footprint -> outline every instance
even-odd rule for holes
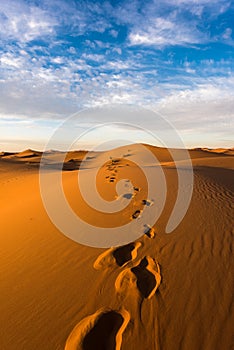
[[[130,314],[124,309],[121,309],[119,312],[109,309],[102,308],[92,315],[86,317],[75,326],[68,338],[65,346],[65,350],[121,350],[122,336],[129,322],[130,318]]]
[[[115,287],[118,293],[125,296],[131,291],[138,291],[142,297],[146,299],[150,299],[156,292],[161,282],[161,277],[159,263],[155,262],[153,258],[146,256],[135,266],[131,268],[128,268],[121,272],[117,278],[115,283]]]
[[[127,264],[130,260],[132,261],[136,259],[137,255],[137,252],[139,248],[142,244],[141,242],[137,242],[135,243],[131,243],[121,247],[115,249],[113,253],[113,255],[115,259],[118,266],[123,266]]]
[[[111,162],[112,165],[118,164],[120,161],[120,159],[112,159]]]
[[[154,238],[156,233],[155,234],[155,229],[149,225],[145,224],[144,226],[145,230],[144,228],[144,234],[148,236],[150,238]]]
[[[126,193],[122,195],[123,198],[127,199],[131,199],[135,196],[131,193]]]
[[[153,205],[153,201],[152,201],[148,199],[146,200],[147,199],[143,199],[142,202],[142,204],[148,206],[152,206]]]
[[[137,210],[132,214],[131,218],[133,219],[137,219],[140,215],[142,211],[141,210]]]
[[[97,270],[101,270],[104,269],[109,268],[117,264],[117,265],[121,267],[126,265],[128,262],[133,261],[136,259],[138,250],[142,244],[142,243],[138,242],[134,242],[117,248],[111,248],[106,251],[98,257],[94,263],[93,267]]]

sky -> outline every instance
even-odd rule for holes
[[[71,115],[85,108],[94,108],[110,104],[131,104],[148,108],[165,117],[179,133],[186,147],[233,147],[234,93],[234,2],[227,0],[163,0],[129,1],[27,0],[1,0],[0,5],[0,150],[21,150],[27,148],[43,149],[56,128]],[[135,133],[136,142],[141,141],[140,136]],[[153,119],[149,129],[155,128]],[[107,132],[115,134],[114,127]],[[58,148],[64,148],[62,140]]]

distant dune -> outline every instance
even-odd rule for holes
[[[166,178],[167,190],[166,202],[162,214],[154,226],[145,226],[139,239],[123,246],[105,249],[84,246],[67,238],[54,226],[44,209],[40,194],[39,181],[39,168],[43,153],[31,149],[18,153],[0,152],[0,194],[1,216],[0,294],[1,302],[0,325],[0,348],[4,350],[114,350],[199,350],[209,350],[232,349],[234,316],[233,311],[233,248],[234,222],[233,218],[234,170],[234,150],[198,148],[189,150],[194,172],[194,188],[190,206],[180,225],[170,234],[165,234],[165,228],[175,203],[178,187],[178,178],[174,160],[168,149],[145,145],[157,158],[160,164],[152,163],[150,158],[143,157],[141,147],[137,144],[120,147],[122,157],[116,157],[116,150],[90,153],[83,163],[88,151],[71,151],[67,155],[56,151],[48,152],[43,164],[55,172],[62,167],[64,192],[72,210],[84,220],[93,225],[105,227],[116,227],[138,219],[144,209],[155,205],[157,198],[149,198],[142,170],[133,164],[133,155],[142,162],[142,168],[150,169],[160,165]],[[77,173],[82,170],[87,175],[99,168],[96,184],[101,196],[107,201],[130,199],[130,203],[121,213],[105,215],[91,208],[85,201],[77,185]],[[118,196],[115,185],[122,179],[130,179],[134,187],[133,195],[128,193]],[[174,150],[178,159],[177,166],[184,172],[188,171],[188,163],[181,150]],[[87,188],[91,187],[87,180]]]

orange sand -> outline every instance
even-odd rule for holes
[[[47,216],[40,197],[38,169],[41,153],[30,150],[16,154],[0,153],[0,203],[1,207],[0,264],[0,300],[1,304],[0,323],[0,350],[96,350],[100,349],[145,350],[227,350],[232,349],[233,319],[233,204],[233,177],[234,161],[233,150],[219,150],[195,149],[190,151],[194,167],[194,190],[191,204],[184,219],[172,234],[165,234],[165,226],[175,202],[177,187],[177,175],[174,163],[167,150],[148,146],[155,153],[162,164],[167,182],[168,194],[165,208],[154,228],[147,229],[140,239],[123,247],[101,249],[84,246],[72,241],[59,232]],[[122,216],[121,222],[110,215],[104,219],[85,205],[76,186],[78,168],[86,152],[72,152],[67,155],[63,175],[64,189],[70,204],[75,212],[91,222],[109,227],[131,219],[135,211],[144,207],[147,196],[143,177],[131,163],[131,155],[119,162],[116,173],[108,178],[108,166],[100,170],[96,184],[106,201],[116,197],[115,185],[118,178],[133,178],[140,188]],[[126,147],[126,153],[137,152],[137,144]],[[186,163],[181,159],[180,165],[186,172]],[[97,160],[103,155],[93,153]],[[87,160],[87,169],[81,171],[90,171]]]

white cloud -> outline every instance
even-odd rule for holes
[[[113,50],[113,52],[117,52],[120,56],[122,53],[122,49],[119,47],[114,47]]]
[[[63,64],[64,62],[64,58],[60,56],[56,57],[55,57],[51,59],[51,62],[57,64]]]
[[[232,29],[230,28],[226,28],[226,29],[223,34],[223,38],[226,39],[231,39],[232,31]]]
[[[181,130],[188,130],[193,129],[195,134],[197,130],[202,130],[210,133],[214,133],[218,131],[226,132],[228,135],[231,131],[231,121],[234,120],[234,80],[233,76],[228,78],[215,78],[208,81],[201,79],[194,88],[172,92],[158,101],[154,108],[177,126]]]
[[[200,44],[207,43],[211,41],[221,41],[226,37],[230,38],[230,30],[224,31],[224,37],[218,36],[210,30],[209,23],[228,10],[231,6],[231,2],[228,0],[157,0],[147,3],[147,6],[143,7],[143,11],[138,11],[138,6],[136,1],[131,6],[131,13],[129,19],[124,21],[124,14],[126,10],[119,10],[116,15],[121,22],[130,24],[129,45],[138,45],[155,46],[160,48],[173,45],[189,46],[195,44]],[[207,22],[206,26],[203,25]],[[204,16],[206,19],[204,22]]]
[[[21,1],[17,1],[13,0],[9,2],[10,1],[2,0],[1,3],[1,8],[2,18],[0,22],[0,35],[3,40],[10,39],[15,39],[20,42],[27,42],[40,37],[51,35],[54,33],[54,28],[58,22],[54,18],[50,16],[47,12],[35,6],[28,6],[25,2]]]
[[[196,24],[192,22],[188,23],[182,22],[178,19],[176,19],[174,14],[167,19],[161,17],[151,18],[150,24],[144,26],[143,29],[134,28],[129,36],[129,40],[131,45],[154,45],[158,46],[179,45],[188,45],[195,44],[200,42],[204,42],[208,39],[205,34],[200,33],[196,28]]]
[[[0,62],[3,69],[6,68],[6,69],[11,68],[21,68],[23,65],[23,61],[20,57],[16,57],[13,55],[9,53],[5,53],[7,54],[3,54],[0,58]]]
[[[68,52],[72,54],[76,54],[76,50],[75,47],[71,46],[68,50]]]
[[[123,61],[111,61],[106,64],[106,68],[109,67],[111,69],[116,69],[120,70],[127,69],[131,67],[129,64],[129,62]]]
[[[104,56],[100,54],[86,54],[86,53],[82,55],[82,58],[86,59],[84,60],[89,60],[97,62],[103,62],[104,60]]]
[[[118,31],[113,29],[108,32],[112,35],[110,36],[113,36],[115,38],[119,37],[118,36]]]

